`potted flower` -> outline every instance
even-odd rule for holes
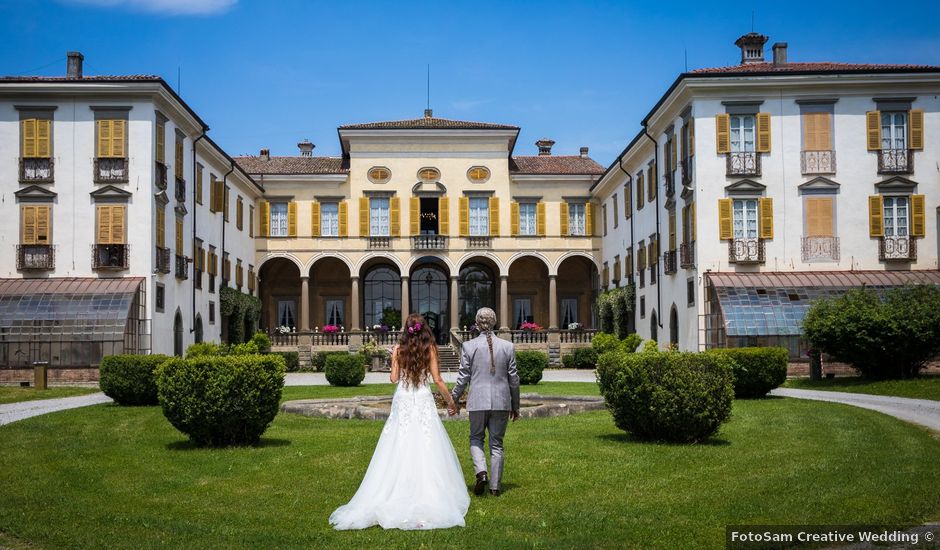
[[[567,325],[567,329],[572,331],[579,330],[583,330],[583,326],[581,323],[577,322],[572,322]]]
[[[322,332],[328,334],[334,334],[340,332],[340,328],[338,326],[329,324],[324,326],[322,329]]]
[[[524,322],[519,326],[520,330],[532,332],[539,331],[543,330],[543,327],[533,322]]]
[[[367,358],[371,361],[370,371],[375,371],[382,370],[385,365],[386,361],[390,356],[390,352],[385,348],[379,345],[375,340],[370,338],[367,342],[363,343],[358,352]]]

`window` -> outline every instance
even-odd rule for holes
[[[242,264],[242,260],[237,258],[236,262],[235,273],[235,281],[236,285],[240,290],[242,286],[244,278],[243,276],[244,270]]]
[[[184,144],[183,146],[184,137],[177,132],[175,144],[175,156],[174,171],[176,179],[183,179],[184,169]]]
[[[640,316],[641,318],[645,318],[646,312],[646,303],[645,296],[641,296],[640,299]]]
[[[490,171],[486,167],[480,166],[476,166],[469,169],[467,175],[469,180],[474,183],[484,183],[489,179],[490,175]]]
[[[517,330],[522,323],[533,323],[534,321],[532,310],[532,299],[527,297],[525,298],[517,298],[513,299],[513,313],[514,325]]]
[[[651,162],[648,167],[647,171],[648,197],[648,202],[652,203],[656,199],[657,193],[657,182],[658,182],[656,166],[655,162]]]
[[[155,283],[155,309],[159,312],[163,312],[165,308],[165,288],[164,284],[160,283]]]
[[[757,199],[735,199],[733,202],[733,239],[758,238],[758,203]]]
[[[881,144],[882,150],[903,150],[907,149],[907,112],[901,111],[890,112],[884,110],[881,114]]]
[[[22,149],[21,153],[23,158],[51,158],[51,120],[47,119],[28,118],[21,120],[21,131]]]
[[[566,297],[561,299],[560,303],[562,318],[561,328],[566,329],[570,324],[579,322],[578,307],[578,299],[575,297]]]
[[[602,216],[603,236],[607,236],[607,228],[608,224],[607,211],[607,204],[602,204]]]
[[[269,235],[275,237],[284,237],[288,236],[288,203],[270,203],[270,231]]]
[[[155,139],[155,158],[156,162],[165,165],[165,120],[158,112],[155,127],[156,132]]]
[[[296,302],[292,300],[278,300],[277,305],[277,322],[279,327],[288,327],[292,329],[296,328]]]
[[[567,234],[575,236],[582,236],[586,234],[585,227],[586,227],[585,218],[585,203],[573,203],[568,205],[568,213],[569,211],[568,221],[569,225]]]
[[[636,206],[637,210],[641,210],[643,208],[645,199],[645,193],[644,176],[642,172],[637,174],[635,179],[636,183]]]
[[[209,324],[211,325],[215,324],[215,302],[210,301],[208,304],[209,308]]]
[[[368,173],[368,177],[371,182],[380,184],[387,183],[390,179],[391,174],[389,169],[385,167],[372,167]]]
[[[908,197],[900,196],[883,196],[884,214],[884,237],[908,237],[909,225]]]
[[[21,207],[21,240],[20,244],[27,245],[49,245],[51,242],[51,206],[29,206],[25,205]]]
[[[695,305],[695,279],[690,277],[687,281],[686,292],[687,290],[687,306],[691,307]]]
[[[469,235],[474,236],[486,236],[490,235],[489,218],[489,198],[485,197],[471,197],[469,200]]]
[[[249,237],[254,237],[254,206],[250,204],[249,209]]]
[[[121,205],[102,205],[96,207],[97,223],[97,227],[96,244],[125,244],[125,206]]]
[[[440,180],[440,171],[435,168],[423,168],[418,171],[418,178],[421,182],[426,183],[434,183]]]
[[[238,230],[243,230],[243,210],[244,208],[242,196],[238,196],[236,202],[236,226]]]
[[[222,183],[214,174],[210,174],[210,211],[217,214],[221,209],[221,195],[220,197]]]
[[[401,312],[401,279],[399,273],[386,266],[379,266],[370,270],[366,275],[364,281],[363,295],[365,304],[363,312],[365,326],[370,327],[377,324],[381,324],[386,310]]]
[[[831,197],[805,197],[805,203],[804,235],[808,237],[830,237],[834,236],[834,199]]]
[[[625,219],[629,219],[632,215],[632,206],[631,202],[632,196],[632,184],[633,183],[629,182],[624,185],[623,195],[624,199],[624,209]]]
[[[755,152],[755,115],[749,114],[747,115],[730,115],[730,144],[732,152]]]
[[[369,201],[370,215],[369,220],[370,236],[390,236],[390,199],[386,197],[372,197]]]
[[[334,237],[339,236],[339,204],[336,202],[328,202],[320,204],[320,236]]]
[[[195,185],[196,203],[202,205],[203,203],[203,174],[204,168],[201,164],[197,163],[196,168],[196,181]]]
[[[806,112],[802,113],[803,151],[828,151],[832,150],[832,117],[831,113],[827,111],[821,112]]]
[[[614,193],[612,198],[613,216],[613,227],[616,229],[619,223],[618,206],[618,197],[616,193]]]
[[[96,139],[97,145],[96,152],[98,158],[124,158],[126,155],[126,120],[120,119],[100,119],[96,121]]]
[[[224,186],[223,195],[223,203],[222,207],[223,215],[223,220],[228,223],[229,219],[229,193],[230,189],[228,186]]]
[[[344,300],[340,298],[329,298],[325,300],[325,320],[327,325],[342,326],[344,325]]]
[[[519,235],[530,236],[537,235],[537,203],[533,202],[525,202],[523,203],[519,203]]]

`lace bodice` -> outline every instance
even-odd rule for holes
[[[385,433],[396,428],[403,435],[416,427],[420,428],[426,437],[430,437],[432,423],[439,420],[437,409],[430,388],[427,383],[423,383],[417,387],[413,387],[399,380],[393,399],[389,417],[383,430]]]

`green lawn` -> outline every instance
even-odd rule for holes
[[[283,388],[282,401],[301,399],[335,398],[365,395],[392,395],[396,385],[390,384],[371,384],[354,387],[308,386],[288,386]],[[537,393],[547,395],[599,395],[599,386],[593,382],[542,382],[536,385],[522,385],[520,389],[521,393]],[[454,384],[448,384],[450,388]]]
[[[0,404],[5,404],[42,399],[47,399],[76,396],[99,392],[99,388],[73,387],[55,387],[44,390],[38,390],[31,387],[27,388],[11,386],[0,386]]]
[[[651,444],[636,441],[615,428],[607,411],[552,418],[523,420],[510,426],[506,438],[507,458],[503,497],[472,498],[466,528],[426,532],[366,531],[334,532],[328,525],[329,514],[353,495],[368,464],[383,423],[279,415],[257,448],[195,449],[163,419],[158,407],[95,406],[42,416],[0,427],[0,532],[0,542],[29,542],[39,547],[412,548],[524,547],[625,548],[722,548],[725,524],[882,524],[940,519],[940,440],[921,429],[875,412],[835,404],[783,398],[735,401],[733,417],[714,440],[698,445]],[[341,393],[389,393],[386,385],[357,388],[287,388],[292,397],[324,397]],[[469,481],[468,423],[446,422]]]
[[[839,391],[845,392],[895,396],[921,399],[940,400],[940,375],[931,375],[914,379],[900,380],[872,381],[857,377],[844,377],[814,381],[807,378],[788,379],[783,387],[803,389]]]

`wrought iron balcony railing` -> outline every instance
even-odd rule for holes
[[[908,174],[913,172],[914,168],[914,159],[913,150],[909,149],[880,149],[878,156],[878,174]]]
[[[824,236],[815,236],[811,237],[802,237],[802,259],[805,262],[820,261],[838,261],[840,258],[840,243],[838,237]]]
[[[162,247],[156,246],[156,270],[161,273],[167,274],[171,271],[170,262],[170,249],[166,247]]]
[[[368,249],[391,249],[391,238],[387,236],[369,236],[368,239]]]
[[[761,154],[750,150],[749,152],[731,152],[727,154],[726,161],[726,172],[727,176],[760,176],[761,172]]]
[[[694,243],[688,242],[680,243],[679,253],[680,259],[679,258],[681,268],[691,268],[695,266],[694,251]]]
[[[128,167],[128,159],[124,158],[94,158],[94,183],[127,183],[129,180]]]
[[[175,257],[175,274],[176,278],[184,280],[188,278],[188,258],[177,254]]]
[[[448,247],[448,239],[446,236],[438,235],[420,235],[411,237],[412,243],[412,249],[419,250],[446,250]]]
[[[663,253],[664,274],[673,274],[677,272],[677,250],[670,250]]]
[[[167,186],[167,178],[168,170],[166,164],[155,160],[155,183],[158,189],[162,190],[166,190]]]
[[[491,248],[492,244],[492,239],[488,236],[469,236],[467,239],[467,244],[468,248],[481,249],[486,249]]]
[[[834,151],[801,151],[801,171],[803,175],[826,174],[834,174],[836,171],[836,157]]]
[[[100,270],[123,270],[128,268],[129,262],[129,245],[125,244],[96,244],[92,245],[93,261],[93,269]]]
[[[19,167],[19,181],[22,183],[52,183],[54,180],[54,162],[52,158],[20,158]]]
[[[680,162],[682,174],[681,181],[683,186],[690,186],[692,182],[693,177],[692,172],[692,156],[684,159],[683,158]]]
[[[186,202],[186,183],[185,179],[176,176],[175,181],[175,197],[178,202]]]
[[[765,261],[765,248],[763,240],[756,238],[737,238],[729,241],[729,262],[738,264],[753,263],[761,263]]]
[[[17,245],[17,270],[49,270],[54,269],[55,265],[54,258],[54,246],[47,244],[33,244],[29,245]]]
[[[879,260],[884,261],[916,261],[917,254],[916,245],[916,240],[908,236],[896,236],[892,237],[881,237],[879,244]]]

